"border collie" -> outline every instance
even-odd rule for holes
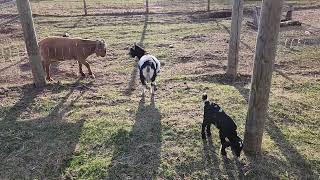
[[[155,57],[151,55],[147,54],[147,52],[141,47],[135,44],[134,45],[130,50],[129,55],[134,58],[135,57],[137,57],[139,60],[138,65],[140,76],[140,80],[143,86],[143,95],[149,87],[148,88],[147,83],[151,82],[151,95],[152,93],[153,95],[156,90],[156,85],[155,80],[157,76],[157,75],[160,71],[160,61]]]
[[[237,130],[236,132],[237,127],[235,123],[223,110],[218,104],[211,102],[209,102],[208,97],[205,93],[202,97],[202,99],[204,103],[204,113],[202,127],[202,139],[206,140],[206,134],[208,137],[211,136],[210,128],[210,125],[213,124],[219,129],[219,135],[221,143],[221,155],[226,156],[226,152],[225,149],[230,146],[234,154],[238,157],[239,157],[243,148],[243,145],[242,140],[237,134]]]

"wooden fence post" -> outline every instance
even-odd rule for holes
[[[207,9],[207,11],[210,11],[210,0],[208,0]]]
[[[228,64],[227,71],[227,75],[233,78],[236,78],[237,74],[237,69],[239,58],[239,49],[240,41],[241,27],[243,12],[243,0],[234,0],[234,2],[232,10],[232,20],[230,38],[229,45]]]
[[[146,13],[149,13],[149,2],[150,1],[146,0],[145,4],[146,8]]]
[[[84,15],[87,16],[87,7],[86,0],[83,0],[84,11]]]
[[[41,59],[39,52],[39,49],[34,28],[31,9],[30,7],[29,0],[17,0],[17,5],[18,11],[20,15],[20,19],[23,31],[26,47],[29,58],[29,63],[30,61],[34,82],[36,86],[37,87],[41,87],[45,86],[46,83],[44,75],[44,71],[42,66]]]
[[[258,31],[256,49],[255,59],[254,63],[253,76],[252,76],[248,110],[245,128],[244,143],[244,150],[246,154],[251,155],[259,154],[261,151],[261,147],[264,128],[267,112],[269,97],[274,62],[276,55],[278,37],[280,26],[281,13],[283,4],[283,0],[263,0]]]

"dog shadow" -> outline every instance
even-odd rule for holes
[[[151,97],[151,101],[150,105],[145,105],[145,97],[142,95],[136,115],[135,122],[132,128],[131,132],[129,132],[128,138],[125,143],[120,143],[116,145],[113,155],[112,161],[108,168],[108,179],[154,179],[157,174],[157,171],[160,165],[161,141],[161,117],[160,113],[155,104],[154,96]]]

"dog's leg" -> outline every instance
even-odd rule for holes
[[[208,124],[207,127],[206,132],[208,137],[211,137],[211,129],[210,131],[211,124]]]
[[[221,150],[220,148],[221,154],[222,156],[226,156],[227,154],[225,150],[229,145],[230,147],[230,143],[227,143],[225,139],[225,137],[221,131],[220,130],[219,135],[221,143]]]
[[[202,134],[202,139],[205,140],[206,138],[205,130],[207,125],[204,121],[202,124],[202,129],[201,136]]]

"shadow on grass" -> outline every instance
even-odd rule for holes
[[[160,165],[161,137],[161,127],[160,114],[159,110],[155,106],[154,98],[151,99],[151,104],[146,106],[144,97],[142,97],[137,111],[134,125],[126,140],[119,143],[115,145],[115,151],[113,152],[113,156],[112,161],[108,168],[108,179],[153,179],[156,177],[158,169]]]
[[[219,84],[234,86],[245,99],[248,103],[250,89],[246,88],[246,86],[251,80],[251,75],[242,74],[238,74],[236,78],[234,79],[230,78],[227,74],[204,74],[206,75],[202,75],[191,77],[190,81],[191,80],[192,81],[199,82],[197,81]]]
[[[125,95],[130,96],[131,96],[132,93],[135,89],[136,82],[136,78],[138,71],[137,63],[134,63],[134,65],[133,69],[131,73],[130,80],[128,84],[128,86],[124,93]],[[148,22],[149,16],[148,14],[145,14],[145,17],[143,29],[139,43],[139,45],[143,46],[144,39],[145,39]],[[139,61],[138,59],[137,62]]]
[[[319,175],[316,175],[312,170],[312,166],[298,151],[288,140],[282,132],[280,128],[276,125],[275,121],[269,116],[266,125],[266,130],[267,132],[278,147],[282,153],[286,158],[290,167],[290,168],[294,168],[295,170],[294,174],[296,174],[300,177],[302,177],[305,179],[315,179],[319,178]]]
[[[7,66],[2,68],[1,70],[0,68],[0,72],[3,72],[19,64],[25,60],[23,59],[20,60],[11,64]]]
[[[69,91],[46,117],[39,118],[30,120],[20,119],[21,115],[29,110],[35,102],[36,97],[41,94],[44,90],[37,90],[31,85],[13,88],[11,89],[22,89],[21,98],[15,105],[5,112],[3,118],[0,122],[0,162],[0,179],[23,179],[27,178],[44,179],[48,178],[52,179],[61,177],[64,168],[71,157],[79,138],[85,117],[80,119],[75,122],[67,122],[63,121],[65,114],[69,112],[74,104],[86,91],[79,84],[79,79],[77,82],[57,88],[58,85],[48,85],[46,88],[53,91]],[[80,91],[70,100],[75,91]]]
[[[211,177],[217,177],[218,179],[222,179],[221,174],[222,173],[219,167],[220,162],[218,157],[216,153],[215,155],[215,149],[213,145],[212,138],[210,137],[209,136],[207,140],[203,140],[203,157],[205,165],[205,170],[206,168],[210,176]]]
[[[213,145],[212,139],[210,136],[207,141],[203,140],[203,157],[205,165],[205,170],[206,168],[210,176],[211,177],[215,177],[218,179],[225,179],[225,175],[224,174],[221,170],[219,166],[221,164],[217,154],[215,153],[215,149]],[[231,160],[226,157],[223,157],[223,166],[225,170],[226,174],[228,178],[226,179],[244,179],[243,167],[239,161],[235,159],[234,161]]]

